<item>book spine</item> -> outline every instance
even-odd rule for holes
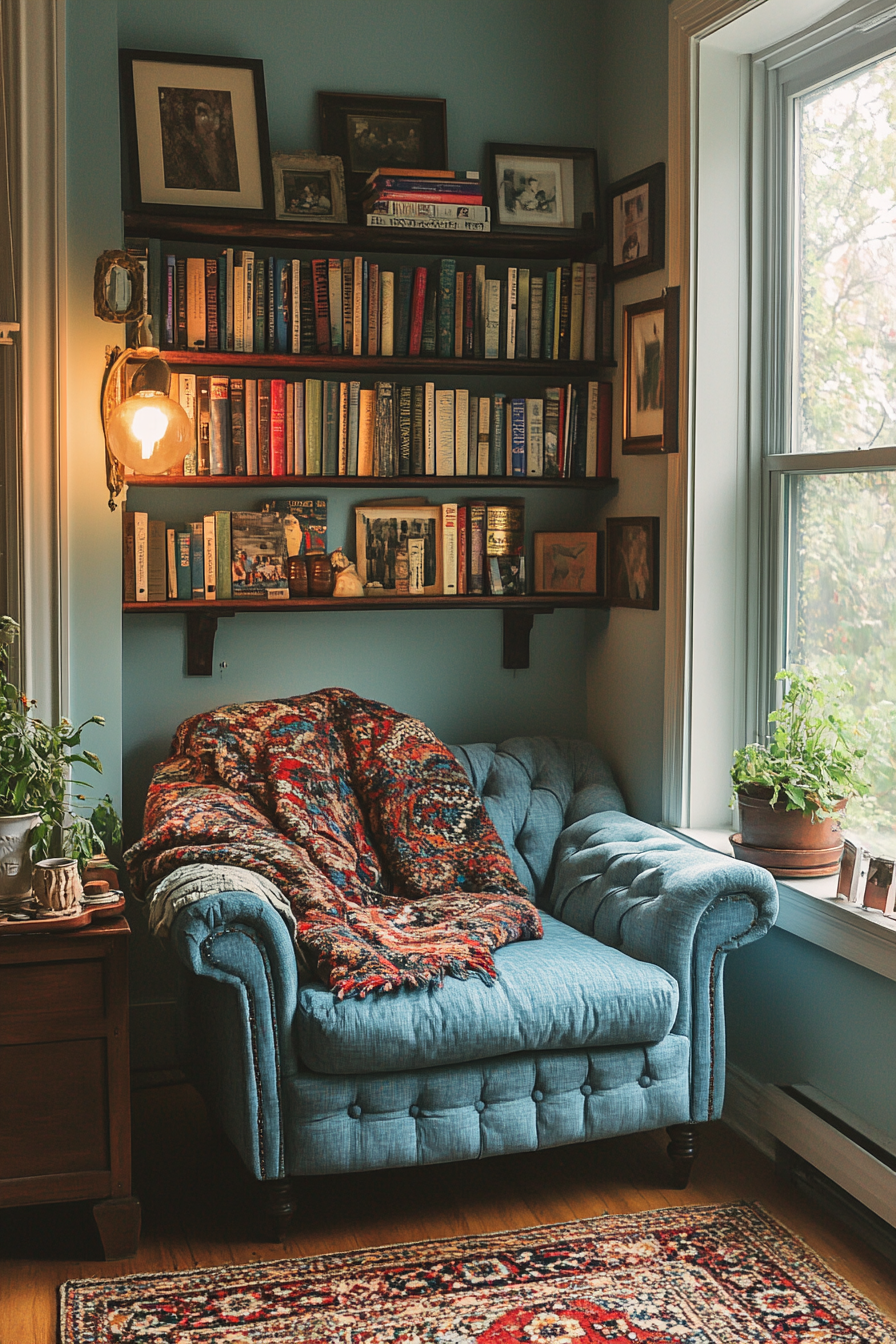
[[[455,471],[455,394],[453,390],[439,389],[435,394],[436,440],[436,448],[435,475],[440,476],[453,476]]]
[[[560,356],[560,317],[562,301],[562,279],[563,267],[557,267],[555,271],[554,298],[554,311],[551,358],[557,360]]]
[[[234,350],[238,352],[245,352],[245,301],[244,268],[242,263],[235,260],[234,267]]]
[[[315,379],[307,379],[305,385],[305,416],[306,430],[305,435],[306,471],[309,476],[322,474],[322,381]]]
[[[272,379],[269,384],[270,390],[270,474],[274,476],[282,476],[286,474],[286,426],[285,419],[286,385],[284,379]]]
[[[398,391],[398,475],[408,477],[411,473],[412,435],[412,424],[413,412],[412,408],[413,390],[410,385],[402,385]]]
[[[442,504],[441,512],[443,558],[443,595],[456,595],[458,591],[458,505],[452,502]]]
[[[217,593],[217,556],[215,514],[204,515],[203,522],[203,558],[204,580],[204,596],[206,600],[215,600]]]
[[[485,351],[486,299],[486,266],[478,263],[475,270],[474,291],[474,316],[473,357],[478,358],[484,357]]]
[[[509,266],[507,276],[506,343],[506,359],[512,359],[516,357],[517,322],[518,318],[518,268]]]
[[[136,516],[134,512],[125,510],[122,515],[123,543],[123,602],[133,602],[137,600],[136,591],[135,520]]]
[[[585,271],[585,264],[581,262],[573,262],[571,269],[570,328],[570,359],[579,361],[582,357]]]
[[[415,270],[414,275],[409,340],[409,356],[418,357],[421,352],[422,336],[426,293],[427,271],[425,266],[418,266]]]
[[[245,396],[244,380],[240,378],[230,378],[231,446],[231,467],[234,475],[247,475]]]
[[[243,259],[243,295],[244,311],[243,324],[244,342],[243,351],[251,354],[254,350],[255,272],[255,253],[250,251],[244,251],[242,255]]]
[[[492,394],[491,432],[488,471],[489,476],[502,476],[506,474],[505,417],[505,408],[506,402],[505,395],[501,393]]]
[[[295,392],[296,384],[288,380],[285,384],[285,460],[286,476],[295,476]]]
[[[338,463],[338,476],[344,476],[348,474],[348,444],[349,422],[349,406],[350,392],[348,383],[342,382],[340,386],[339,417],[339,434],[337,459]]]
[[[424,308],[423,329],[421,343],[421,354],[426,355],[435,354],[437,342],[437,312],[439,283],[437,273],[427,274],[427,284]]]
[[[347,355],[353,354],[354,293],[353,288],[353,260],[349,257],[343,257],[342,262],[342,308],[343,352]]]
[[[436,203],[482,207],[482,196],[465,190],[455,191],[443,189],[446,184],[439,184],[440,190],[427,192],[427,200]],[[419,199],[418,189],[398,189],[389,187],[378,190],[375,195],[367,198],[362,205],[369,211],[374,211],[377,204],[384,202],[403,202],[416,203]],[[392,220],[396,217],[373,213],[368,213],[368,220],[373,219],[379,221]],[[464,221],[446,221],[432,220],[431,223],[451,223]]]
[[[362,304],[361,353],[366,355],[368,346],[369,316],[369,264],[366,259],[362,259]]]
[[[234,280],[235,260],[233,248],[226,248],[223,253],[225,268],[225,349],[233,351],[235,347],[234,334]]]
[[[485,359],[497,359],[499,355],[500,331],[500,307],[501,285],[499,280],[485,280],[485,314],[483,350]]]
[[[375,263],[370,263],[368,274],[368,316],[367,339],[367,355],[376,356],[379,352],[380,304],[379,279],[379,266]]]
[[[226,260],[224,256],[218,256],[216,260],[217,282],[217,309],[219,350],[227,350],[226,307]]]
[[[510,418],[511,424],[511,474],[515,476],[522,476],[526,474],[526,411],[525,398],[513,398],[511,402]]]
[[[335,355],[343,354],[343,307],[342,284],[342,266],[340,258],[328,258],[328,299],[330,334],[330,352]]]
[[[302,285],[301,272],[302,264],[300,260],[293,259],[291,265],[291,281],[290,285],[291,305],[291,330],[290,349],[292,354],[300,354],[302,350],[302,308],[301,301]]]
[[[264,284],[264,296],[260,304],[256,304],[256,312],[260,305],[263,317],[263,331],[261,343],[256,345],[256,349],[274,353],[277,347],[277,291],[276,260],[274,256],[269,256],[259,272]]]
[[[487,396],[480,396],[479,401],[479,416],[477,440],[477,474],[481,476],[487,476],[489,472],[490,442],[491,410],[491,399]]]
[[[175,534],[175,595],[178,600],[192,600],[191,533],[187,531],[177,530]]]
[[[162,520],[149,520],[147,527],[147,600],[154,603],[167,601],[168,596],[166,570],[166,526]]]
[[[349,385],[349,410],[347,476],[358,476],[360,417],[360,381],[351,381]]]
[[[315,297],[315,281],[311,263],[302,262],[300,296],[301,354],[317,354],[317,327]]]
[[[464,279],[463,326],[462,357],[472,358],[474,354],[474,317],[475,307],[474,303],[475,287],[475,281],[473,272],[465,272]]]
[[[468,474],[469,427],[469,390],[464,388],[458,388],[455,392],[455,465],[454,469],[457,476],[464,476]]]
[[[560,302],[558,348],[558,358],[565,360],[570,359],[571,313],[571,268],[563,265],[560,269]]]
[[[175,301],[176,325],[175,346],[179,349],[187,349],[187,263],[185,258],[180,257],[176,259],[175,274]]]
[[[296,382],[294,389],[294,471],[297,476],[306,474],[305,415],[305,388],[303,382]]]
[[[210,406],[209,449],[210,474],[216,476],[226,476],[231,474],[231,435],[229,389],[229,379],[224,377],[211,377],[209,389]]]
[[[271,472],[271,379],[259,379],[257,384],[258,392],[258,409],[257,416],[258,438],[258,467],[260,476],[269,476]]]
[[[544,451],[544,477],[556,478],[559,474],[560,388],[545,388],[543,429]]]
[[[597,477],[598,438],[599,428],[599,393],[600,383],[590,381],[587,385],[587,400],[585,462],[584,476],[589,477]]]
[[[396,322],[395,353],[400,357],[408,356],[409,351],[411,307],[413,289],[413,268],[406,266],[401,266],[399,273]]]
[[[408,201],[380,197],[373,203],[368,203],[367,210],[372,216],[383,217],[400,218],[425,221],[429,220],[468,221],[478,224],[490,223],[490,208],[486,206],[455,203]]]
[[[412,406],[411,465],[411,475],[420,476],[424,474],[425,460],[425,391],[424,386],[418,384],[413,387]]]
[[[463,181],[480,182],[480,172],[476,170],[422,169],[417,166],[407,172],[414,182],[429,179],[443,179],[449,181]],[[380,179],[390,179],[398,176],[394,168],[378,167],[371,172],[365,182],[365,187],[369,188]]]
[[[380,354],[384,356],[392,356],[394,352],[394,272],[381,272],[380,283],[381,328]]]
[[[204,476],[210,475],[210,380],[209,376],[199,375],[196,380],[197,400],[197,474]]]
[[[597,305],[597,263],[586,263],[584,271],[584,289],[581,358],[587,361],[594,361],[596,357]]]
[[[373,455],[376,400],[375,390],[362,388],[359,398],[358,476],[368,478],[373,475]]]
[[[363,257],[357,256],[353,258],[353,281],[352,347],[351,352],[355,357],[363,354],[363,300],[364,266]]]
[[[440,262],[437,308],[437,322],[438,332],[437,347],[439,358],[450,358],[454,352],[454,323],[457,267],[455,259],[445,258]]]
[[[542,332],[544,305],[544,276],[532,276],[530,280],[530,303],[529,344],[530,356],[534,359],[540,359],[542,350]]]
[[[163,340],[165,348],[171,349],[175,347],[176,320],[175,301],[175,286],[176,260],[174,255],[167,255],[165,266],[164,293],[163,305],[164,313],[164,331]]]
[[[206,258],[204,264],[206,337],[205,341],[206,347],[211,350],[219,350],[218,291],[218,270],[216,258]]]
[[[327,380],[324,384],[324,392],[323,460],[322,467],[323,475],[332,477],[338,475],[339,423],[339,405],[340,385],[337,381]]]
[[[230,512],[221,510],[214,513],[216,554],[216,596],[218,600],[231,600],[232,594],[231,517]]]
[[[191,543],[190,547],[191,567],[191,596],[193,600],[202,600],[205,596],[204,573],[204,524],[202,520],[191,523]]]
[[[541,398],[527,398],[525,404],[525,423],[526,437],[525,470],[527,476],[542,477],[544,473],[544,406]]]
[[[257,379],[246,379],[244,383],[246,452],[246,475],[255,476],[259,475],[258,452],[257,386]]]
[[[187,349],[204,349],[206,342],[205,277],[205,264],[203,258],[188,257],[186,263],[186,299]]]
[[[196,427],[196,376],[192,374],[181,373],[178,379],[178,400],[187,415],[192,427],[192,444],[184,458],[183,469],[184,475],[196,476],[197,472]]]
[[[428,476],[435,476],[436,444],[435,383],[427,382],[424,386],[425,403],[424,422],[424,474]]]
[[[547,359],[553,359],[554,331],[555,293],[556,285],[556,273],[552,270],[545,275],[544,280],[543,338],[542,343],[542,358]]]
[[[467,550],[467,506],[462,504],[458,506],[457,517],[457,589],[458,595],[466,595],[468,579],[467,569],[468,565]]]
[[[517,322],[516,337],[516,358],[529,358],[529,323],[530,301],[530,272],[528,268],[520,268],[518,274]]]
[[[468,591],[470,595],[483,595],[485,591],[485,546],[486,506],[483,501],[470,501],[467,506],[468,514]],[[481,399],[488,404],[487,398]]]
[[[394,436],[393,407],[393,384],[379,381],[375,386],[376,398],[376,412],[373,457],[373,474],[378,477],[392,476],[392,452]]]
[[[479,413],[479,396],[470,394],[469,401],[468,440],[467,457],[467,475],[474,476],[478,474],[478,435]]]
[[[326,259],[316,259],[311,262],[312,270],[317,354],[331,354],[331,335],[328,290],[328,264]]]

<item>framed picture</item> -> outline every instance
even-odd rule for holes
[[[275,154],[272,161],[274,178],[275,212],[277,220],[298,220],[323,223],[345,222],[347,218],[343,164],[340,157],[302,153],[298,154]]]
[[[679,309],[680,289],[670,286],[660,298],[624,307],[623,453],[678,452]]]
[[[597,594],[603,586],[598,581],[598,532],[534,532],[534,590],[536,594],[574,593]]]
[[[568,236],[583,233],[595,234],[598,230],[596,153],[594,149],[491,143],[486,146],[493,230],[506,231],[523,230],[527,232],[545,230]]]
[[[609,516],[606,520],[607,536],[607,593],[611,606],[628,607],[646,610],[657,610],[659,606],[659,517],[618,518]]]
[[[416,168],[443,169],[448,167],[446,105],[443,99],[319,92],[318,99],[321,145],[324,154],[340,156],[343,160],[346,185],[351,196],[359,195],[369,175],[379,167],[412,170]]]
[[[131,208],[147,208],[158,213],[183,215],[198,212],[247,218],[269,218],[273,212],[273,191],[262,61],[147,51],[123,50],[119,53],[123,123],[129,175],[129,201]]]
[[[442,563],[441,507],[424,504],[380,504],[355,506],[356,525],[357,569],[363,585],[380,584],[384,596],[409,595],[426,596],[441,595],[443,590]],[[409,574],[403,577],[406,566]]]
[[[609,259],[615,282],[664,268],[665,262],[665,164],[659,163],[611,185],[608,194],[609,203],[608,216]]]

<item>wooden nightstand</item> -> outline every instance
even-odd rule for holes
[[[25,934],[0,938],[0,1207],[74,1200],[95,1200],[94,1213],[107,1260],[135,1255],[140,1225],[140,1204],[131,1194],[131,1159],[127,952],[129,928],[124,918],[115,917],[82,930],[60,935]]]

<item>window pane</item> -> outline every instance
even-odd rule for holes
[[[797,332],[793,450],[803,452],[839,451],[896,444],[896,72],[896,56],[889,56],[855,75],[799,99],[795,110],[798,147]]]
[[[851,705],[839,707],[854,717],[865,716],[871,735],[867,772],[873,795],[850,804],[847,825],[883,848],[877,852],[896,853],[896,472],[790,477],[789,481],[790,569],[788,663],[806,666],[817,672],[846,675],[856,691]]]

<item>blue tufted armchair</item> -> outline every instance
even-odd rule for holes
[[[322,984],[299,973],[294,943],[280,915],[256,896],[234,891],[206,897],[180,911],[172,925],[172,945],[185,968],[180,1003],[188,1066],[208,1105],[263,1188],[269,1211],[281,1233],[294,1211],[293,1177],[481,1158],[668,1126],[674,1183],[685,1185],[696,1150],[696,1123],[722,1114],[725,1054],[722,978],[726,953],[763,936],[776,919],[777,895],[772,877],[757,868],[704,851],[626,815],[622,798],[601,755],[588,743],[539,737],[454,748],[543,918],[544,940],[507,946],[496,952],[497,983],[446,978],[441,988],[338,1001]]]

